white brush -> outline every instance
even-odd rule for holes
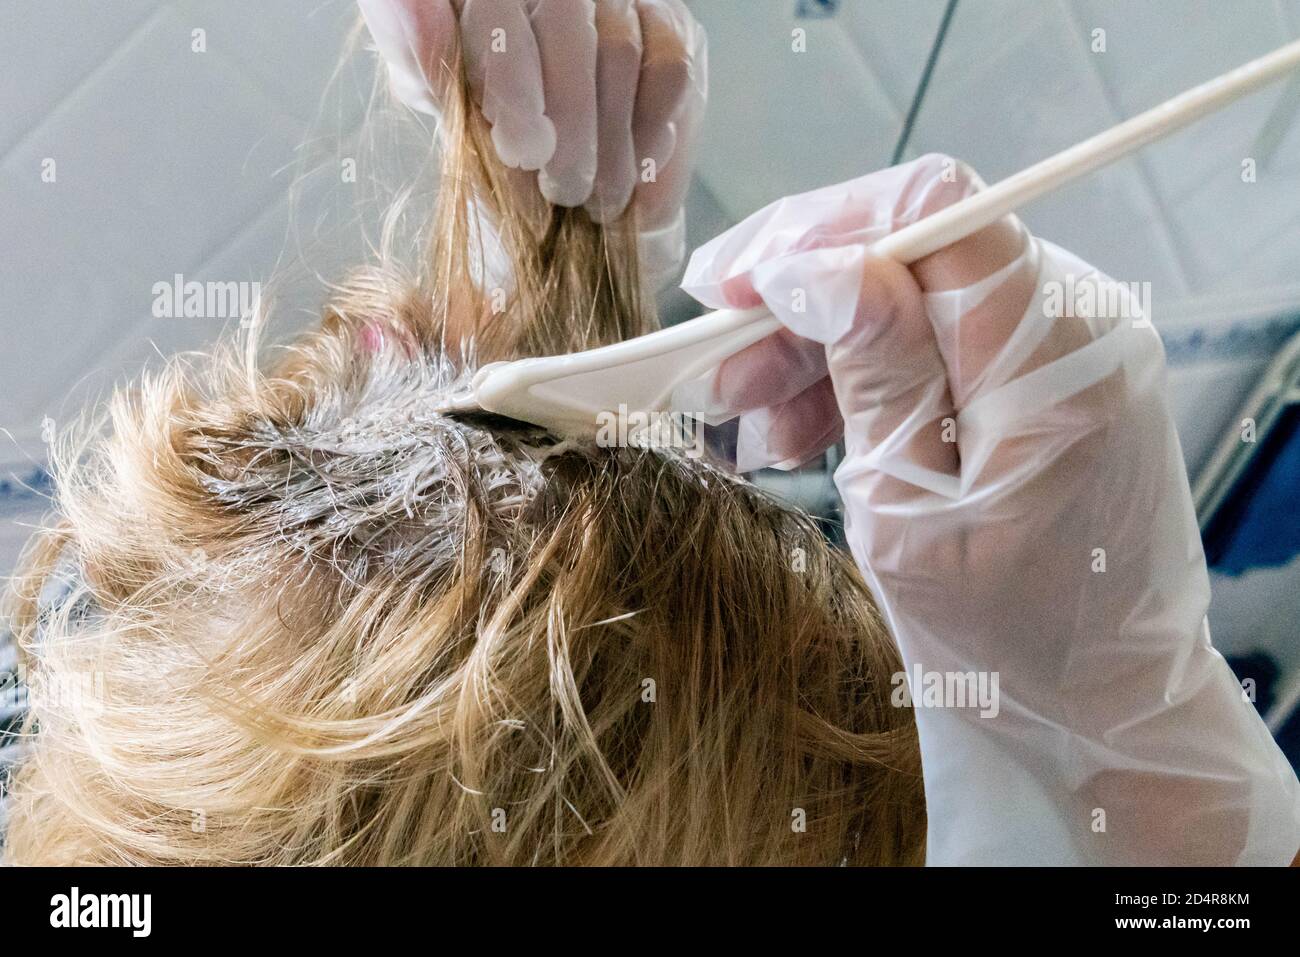
[[[451,398],[442,412],[489,412],[545,427],[564,435],[593,435],[607,413],[691,412],[671,409],[671,397],[676,386],[703,374],[728,357],[780,328],[777,320],[761,307],[748,310],[720,310],[641,337],[584,352],[488,364],[476,374],[467,393]],[[1173,132],[1300,67],[1300,39],[1203,84],[1030,167],[873,244],[874,254],[908,264],[977,232],[1030,201]]]

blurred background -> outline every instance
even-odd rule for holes
[[[3,0],[6,28],[0,32],[0,237],[0,569],[7,571],[46,506],[43,435],[156,355],[203,345],[230,322],[158,313],[160,282],[258,283],[274,291],[278,309],[305,320],[317,312],[329,281],[364,259],[369,200],[364,118],[374,72],[351,0]],[[957,0],[687,0],[710,36],[711,94],[698,170],[687,209],[692,247],[776,198],[846,179],[933,150],[960,156],[992,182],[1292,39],[1300,32],[1300,0]],[[1150,282],[1155,323],[1167,345],[1173,401],[1213,570],[1212,631],[1295,762],[1300,758],[1300,506],[1300,338],[1300,81],[1276,85],[1022,211],[1029,227],[1125,282]],[[829,480],[815,467],[793,477],[768,477],[816,511],[834,513]],[[679,290],[660,299],[665,322],[680,321],[698,310]]]

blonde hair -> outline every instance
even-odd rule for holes
[[[446,417],[433,410],[484,359],[588,347],[645,330],[630,219],[602,229],[577,210],[527,209],[493,160],[461,91],[446,119],[443,183],[424,271],[409,277],[387,264],[358,273],[333,296],[320,326],[259,362],[248,340],[174,358],[107,402],[106,425],[65,438],[54,458],[57,518],[33,540],[7,607],[33,686],[32,749],[14,783],[6,852],[10,862],[38,864],[919,864],[925,824],[914,722],[888,699],[900,659],[855,568],[806,517],[707,463],[670,451],[601,448],[493,417]],[[484,211],[494,218],[517,278],[503,309],[494,309],[474,251]],[[65,576],[74,594],[51,607],[41,592]]]

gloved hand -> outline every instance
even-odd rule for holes
[[[1030,235],[1013,216],[908,268],[870,256],[869,243],[981,188],[975,174],[947,157],[929,156],[855,180],[775,203],[694,252],[682,286],[710,307],[767,305],[785,327],[681,390],[674,407],[699,409],[715,422],[741,413],[738,466],[798,465],[844,435],[846,457],[834,476],[845,506],[847,538],[902,649],[920,737],[929,819],[928,857],[931,864],[1289,864],[1300,844],[1297,779],[1225,663],[1211,646],[1206,621],[1208,579],[1178,440],[1166,404],[1163,347],[1133,296],[1063,249]],[[1073,318],[1060,299],[1084,307],[1089,290],[1110,308]]]
[[[685,253],[683,204],[691,173],[693,150],[707,94],[706,37],[681,0],[357,0],[377,46],[387,64],[394,93],[411,108],[436,116],[449,85],[449,65],[459,32],[471,92],[491,126],[493,141],[501,161],[508,167],[537,172],[537,186],[548,201],[561,206],[584,206],[595,222],[612,222],[632,203],[636,204],[643,273],[658,279],[674,273]]]

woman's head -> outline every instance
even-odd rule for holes
[[[578,211],[520,205],[505,174],[483,158],[473,120],[450,117],[434,240],[413,279],[387,265],[358,273],[335,294],[319,328],[258,360],[250,342],[176,358],[110,399],[103,422],[55,456],[56,521],[36,538],[9,602],[34,692],[34,748],[16,783],[6,852],[15,862],[593,864],[919,862],[925,817],[912,715],[888,702],[897,655],[850,560],[827,545],[812,522],[708,464],[671,451],[599,447],[492,417],[447,417],[434,411],[481,360],[589,347],[645,330],[628,221],[600,228]],[[485,216],[513,268],[509,289],[491,285],[481,252]],[[73,595],[52,607],[39,596],[60,576],[73,582]]]

